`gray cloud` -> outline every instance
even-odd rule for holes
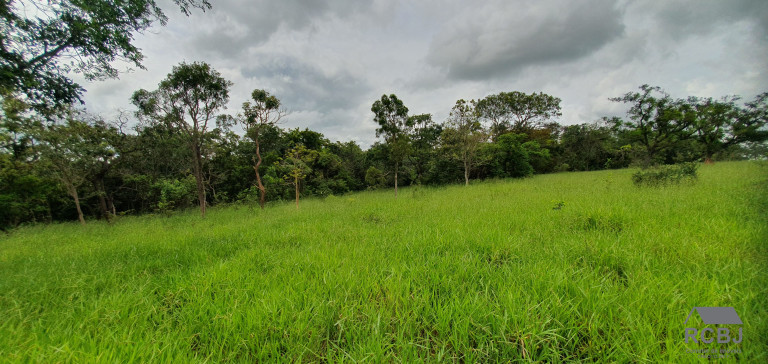
[[[480,80],[501,76],[508,76],[533,65],[571,62],[594,52],[623,33],[622,12],[612,1],[600,0],[529,2],[527,7],[522,8],[519,3],[499,2],[487,5],[470,16],[468,20],[437,35],[431,45],[427,60],[432,65],[447,69],[449,77],[455,79]]]
[[[666,1],[640,2],[632,4],[633,10],[645,14],[649,23],[663,35],[678,40],[687,38],[694,35],[709,34],[718,31],[720,26],[731,27],[734,22],[747,21],[757,25],[754,29],[758,36],[764,39],[768,36],[768,2],[764,0],[731,0],[727,1],[715,0],[670,0]]]
[[[237,113],[254,88],[264,88],[278,96],[292,113],[285,121],[284,127],[312,128],[335,140],[355,140],[365,147],[375,141],[375,127],[370,110],[372,102],[385,93],[396,93],[414,113],[432,113],[438,121],[444,120],[455,100],[477,98],[502,91],[545,92],[563,99],[563,123],[590,122],[602,116],[623,114],[622,105],[608,101],[645,83],[661,86],[675,97],[740,95],[749,100],[768,85],[768,44],[767,40],[768,2],[751,0],[577,1],[540,0],[474,2],[466,0],[422,0],[415,2],[377,0],[311,1],[215,1],[213,11],[185,17],[168,8],[169,25],[136,37],[137,45],[145,51],[147,69],[125,74],[120,79],[94,83],[76,77],[89,91],[85,96],[88,109],[108,114],[119,108],[131,110],[130,94],[138,88],[153,89],[178,62],[206,61],[234,83],[228,113]]]
[[[256,79],[273,88],[275,93],[289,109],[300,110],[310,110],[325,113],[338,109],[347,109],[352,108],[359,104],[371,88],[364,79],[356,77],[346,71],[326,72],[314,65],[290,56],[265,56],[258,57],[259,61],[258,66],[242,69],[242,75],[248,79]]]
[[[250,48],[265,44],[274,33],[290,30],[312,30],[318,23],[331,18],[345,18],[353,14],[369,10],[373,0],[283,0],[279,1],[259,0],[236,0],[238,1],[215,2],[212,12],[205,14],[197,14],[195,18],[209,17],[206,21],[197,24],[196,31],[188,41],[189,47],[203,52],[212,57],[238,57]]]

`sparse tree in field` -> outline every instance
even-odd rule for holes
[[[488,135],[483,130],[478,119],[475,106],[476,104],[474,100],[468,102],[462,99],[457,101],[451,112],[442,135],[444,146],[453,152],[463,164],[465,185],[469,185],[469,180],[470,172],[477,162],[478,152],[482,143],[486,141]]]
[[[284,180],[294,186],[295,190],[295,198],[296,208],[299,209],[299,201],[301,184],[308,175],[313,172],[309,165],[318,157],[318,152],[314,150],[308,149],[302,144],[300,144],[289,150],[279,164],[286,170],[283,176]]]
[[[260,151],[260,135],[262,130],[267,127],[271,127],[277,124],[281,118],[285,115],[285,111],[281,109],[281,103],[278,98],[261,89],[255,89],[251,95],[253,102],[245,102],[243,105],[243,116],[242,120],[245,125],[246,131],[246,135],[255,143],[256,149],[256,156],[251,158],[254,163],[253,168],[256,175],[257,187],[260,193],[259,202],[261,208],[264,209],[266,192],[266,189],[262,182],[261,175],[259,169],[262,163],[262,157]]]
[[[157,22],[164,25],[168,19],[154,0],[129,0],[125,1],[103,0],[76,1],[71,0],[51,0],[47,1],[3,1],[0,7],[0,28],[4,34],[0,38],[0,90],[23,95],[29,103],[41,112],[53,107],[65,106],[80,100],[83,89],[70,78],[70,73],[81,73],[89,80],[115,78],[119,71],[111,64],[117,60],[142,69],[144,56],[134,43],[134,34],[143,32]],[[204,11],[212,7],[207,0],[174,0],[184,14],[189,15],[191,9],[198,8]]]
[[[157,90],[153,91],[139,90],[133,94],[132,101],[139,109],[138,115],[166,124],[184,135],[191,150],[193,159],[192,163],[193,171],[196,181],[198,198],[202,218],[206,214],[206,193],[203,174],[203,153],[205,137],[210,122],[216,119],[218,111],[224,108],[229,99],[229,89],[233,83],[226,80],[208,64],[195,62],[191,64],[183,63],[175,67],[165,80],[161,81]]]
[[[408,108],[393,94],[390,95],[382,95],[381,99],[374,102],[371,109],[374,114],[374,120],[379,126],[376,131],[376,137],[383,136],[389,147],[390,153],[390,157],[394,165],[395,198],[398,193],[398,170],[404,160],[410,153],[410,147],[409,134],[410,130],[408,114]]]

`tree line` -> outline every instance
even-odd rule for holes
[[[298,209],[300,196],[327,196],[368,189],[393,188],[396,197],[399,186],[465,183],[475,179],[524,177],[539,173],[594,170],[693,161],[758,158],[766,155],[768,92],[742,104],[737,97],[673,99],[659,87],[644,86],[611,100],[628,105],[627,115],[574,125],[561,125],[555,121],[561,114],[560,99],[543,93],[503,92],[475,100],[457,100],[446,120],[437,121],[429,114],[411,114],[405,103],[392,93],[374,101],[371,108],[379,141],[366,150],[353,142],[331,141],[316,130],[282,129],[278,122],[287,116],[278,97],[258,88],[235,115],[223,113],[232,84],[206,63],[178,64],[154,90],[137,90],[131,98],[136,110],[109,121],[69,106],[43,116],[21,98],[4,96],[0,143],[0,226],[5,229],[27,222],[78,220],[84,224],[87,217],[110,220],[118,215],[163,212],[197,206],[204,217],[207,206],[234,203],[249,203],[263,207],[267,202],[294,200]],[[242,136],[233,131],[238,124],[246,132]]]
[[[386,188],[413,185],[467,184],[474,179],[523,177],[538,173],[594,170],[693,161],[766,158],[768,92],[742,103],[739,97],[674,99],[660,88],[646,85],[611,100],[628,105],[628,114],[575,125],[561,125],[556,121],[561,115],[560,99],[543,93],[503,92],[474,100],[457,100],[446,120],[434,120],[431,114],[413,114],[395,94],[384,95],[370,107],[380,140],[365,151],[353,142],[331,141],[317,131],[281,128],[278,122],[286,116],[278,96],[257,88],[234,116],[223,113],[232,84],[206,63],[179,64],[152,90],[137,90],[131,98],[135,110],[109,121],[76,108],[85,90],[70,78],[71,72],[81,73],[89,81],[117,77],[116,60],[143,69],[143,55],[134,43],[134,35],[168,19],[154,0],[53,1],[25,3],[7,1],[0,4],[0,102],[0,229],[5,230],[24,223],[78,220],[84,224],[87,218],[111,219],[122,214],[138,214],[196,207],[204,217],[207,206],[230,203],[253,203],[263,208],[269,201],[294,200],[298,209],[300,196],[325,196],[367,189]],[[208,0],[173,0],[183,14],[211,9]],[[243,136],[234,132],[235,125],[246,131]]]

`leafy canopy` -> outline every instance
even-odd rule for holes
[[[112,62],[121,61],[141,69],[144,56],[141,51],[134,43],[134,34],[143,32],[155,23],[166,24],[167,18],[155,0],[70,0],[22,1],[4,0],[0,5],[0,90],[3,94],[22,93],[39,111],[80,101],[83,88],[67,76],[69,72],[82,73],[88,80],[116,78],[119,72]],[[196,8],[204,11],[212,7],[207,0],[173,0],[185,15],[189,15],[191,9]]]

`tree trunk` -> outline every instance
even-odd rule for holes
[[[81,225],[85,225],[86,224],[84,218],[81,208],[79,198],[76,187],[72,187],[70,191],[71,192],[71,196],[73,199],[75,203],[79,221],[80,221]]]
[[[95,189],[97,193],[99,200],[99,207],[102,215],[107,222],[111,222],[111,217],[109,211],[106,199],[106,193],[103,181],[100,177],[96,177],[97,178],[93,183]]]
[[[467,161],[465,159],[464,164],[464,170],[465,186],[468,186],[469,180],[469,166]]]
[[[298,176],[295,176],[295,189],[296,205],[296,209],[300,208],[299,207],[299,185]]]
[[[705,154],[704,163],[709,165],[714,164],[714,162],[712,158],[713,154],[714,153],[707,153]]]
[[[259,168],[262,162],[262,158],[260,154],[260,146],[258,140],[258,135],[255,139],[256,149],[256,154],[257,160],[253,161],[255,162],[254,168],[256,175],[257,182],[257,186],[259,190],[260,196],[259,203],[262,210],[264,209],[265,203],[265,188],[260,177]]]
[[[398,193],[398,163],[395,163],[395,172],[394,176],[395,186],[395,196],[397,199]]]
[[[202,160],[200,148],[198,145],[194,145],[193,149],[194,151],[194,166],[193,170],[195,177],[196,181],[198,198],[200,206],[201,216],[203,218],[205,217],[206,207],[206,196],[203,179],[202,172]]]

